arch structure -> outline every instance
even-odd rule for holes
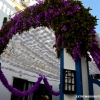
[[[96,17],[93,16],[88,12],[92,9],[88,8],[84,8],[81,1],[67,0],[69,1],[57,0],[46,0],[43,2],[40,0],[38,0],[38,2],[35,6],[31,6],[27,8],[23,11],[17,14],[6,23],[3,25],[0,31],[0,54],[2,54],[7,47],[7,43],[8,44],[10,39],[17,33],[21,34],[25,31],[29,31],[30,28],[34,28],[41,27],[41,26],[46,27],[55,31],[55,44],[54,46],[56,49],[57,56],[59,59],[60,55],[60,51],[64,48],[65,48],[67,53],[69,53],[72,57],[75,62],[78,58],[85,57],[86,57],[87,61],[89,61],[91,60],[88,53],[89,51],[97,66],[100,70],[99,66],[100,64],[99,56],[100,52],[98,41],[96,39],[96,35],[95,26],[97,25],[97,21]]]
[[[96,17],[93,16],[88,12],[92,9],[88,8],[84,8],[81,1],[69,0],[68,1],[62,0],[46,0],[44,1],[38,0],[38,2],[35,6],[31,6],[27,8],[23,11],[17,14],[6,23],[3,25],[0,31],[0,54],[2,54],[7,47],[7,45],[14,35],[18,33],[21,35],[24,31],[28,31],[32,28],[42,27],[46,27],[55,31],[54,36],[55,34],[55,45],[52,47],[55,47],[57,55],[57,58],[60,58],[60,51],[64,48],[65,48],[67,53],[69,53],[72,57],[74,61],[77,61],[79,58],[84,57],[85,57],[87,61],[90,61],[91,60],[88,53],[89,51],[99,70],[100,68],[100,59],[99,54],[100,56],[100,51],[99,44],[96,38],[96,34],[95,27],[97,25],[97,21]],[[15,94],[19,95],[20,96],[25,96],[26,94],[30,94],[33,90],[27,91],[29,92],[22,92],[22,93],[17,90],[12,88],[8,83],[6,79],[4,81],[3,79],[5,78],[1,71],[1,75],[0,78],[1,78],[3,83],[5,83],[5,87],[7,88]],[[38,83],[39,86],[39,84],[42,79],[45,79],[44,82],[44,83],[49,85],[49,84],[46,80],[45,78],[41,77]],[[52,93],[59,95],[59,91],[55,93],[54,91],[47,87]]]

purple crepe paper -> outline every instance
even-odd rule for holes
[[[39,77],[40,76],[38,79],[38,80],[33,87],[28,90],[22,92],[18,90],[15,88],[14,88],[10,85],[9,84],[1,69],[0,67],[0,79],[2,83],[12,94],[17,96],[22,97],[29,95],[35,91],[39,86],[39,85],[43,78],[43,80],[45,85],[48,91],[54,95],[58,96],[60,93],[61,92],[56,92],[52,90],[45,76],[41,75],[40,73]]]
[[[57,92],[53,91],[48,82],[46,77],[45,76],[43,80],[46,88],[51,94],[58,96],[59,94],[60,96],[60,91]]]
[[[9,84],[2,71],[1,70],[0,68],[0,79],[3,85],[13,94],[17,96],[22,97],[29,95],[35,91],[38,87],[41,81],[42,81],[42,77],[39,77],[38,80],[33,87],[26,91],[20,92],[22,91],[20,91],[15,88],[14,88],[10,85]]]
[[[99,58],[100,53],[100,49],[96,48],[98,47],[98,41],[94,40],[91,42],[90,50],[89,51],[92,57],[95,62],[95,63],[97,66],[100,71],[100,56]]]

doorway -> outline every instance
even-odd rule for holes
[[[24,91],[28,89],[28,81],[26,80],[14,77],[13,82],[13,87],[21,91]],[[12,94],[11,96],[11,100],[27,100],[27,96],[25,97],[19,97]]]
[[[45,96],[48,96],[49,100],[52,100],[52,94],[50,94],[50,93],[46,88],[44,84],[40,84],[37,90],[33,93],[33,97],[32,100],[46,100]],[[35,84],[34,82],[33,84]],[[52,89],[52,86],[51,87]]]
[[[52,94],[49,93],[49,92],[46,88],[44,84],[40,84],[36,91],[33,91],[35,92],[25,97],[18,97],[12,94],[11,96],[11,100],[46,100],[45,97],[46,96],[50,97],[49,98],[49,100],[52,100]],[[24,91],[30,89],[33,85],[34,87],[35,82],[31,82],[27,80],[22,79],[14,77],[13,82],[13,87],[21,91]],[[52,89],[52,86],[51,87]]]

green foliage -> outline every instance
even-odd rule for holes
[[[4,17],[3,22],[3,26],[7,21],[7,17]]]
[[[83,6],[81,1],[69,0],[68,1],[68,2],[70,5],[71,6],[66,6],[63,4],[65,3],[60,0],[45,0],[44,4],[43,5],[37,4],[34,8],[32,12],[31,12],[29,8],[26,8],[24,12],[23,11],[22,16],[19,22],[20,22],[20,27],[16,32],[22,33],[23,31],[27,31],[31,28],[30,23],[32,23],[32,27],[35,28],[39,26],[44,26],[50,28],[51,28],[55,31],[55,35],[56,37],[60,35],[61,37],[58,44],[57,43],[53,46],[56,48],[57,52],[57,56],[58,58],[60,57],[60,53],[61,49],[65,48],[67,53],[68,53],[72,56],[73,55],[72,52],[77,43],[81,42],[80,49],[81,54],[88,59],[89,59],[87,52],[90,48],[91,43],[95,38],[95,34],[91,34],[90,35],[91,29],[92,31],[97,24],[97,20],[95,15],[95,17],[88,12],[92,9],[89,7],[90,8],[86,8]],[[3,37],[7,36],[5,35],[11,27],[15,25],[16,24],[12,21],[8,21],[10,22],[7,22],[7,26],[4,29],[0,30],[0,36],[5,36]],[[41,13],[41,17],[37,20],[41,23],[37,24],[36,24],[35,20],[34,22],[34,18],[38,15],[40,16]],[[79,10],[75,11],[75,6],[79,6],[80,8]],[[24,29],[23,27],[23,23],[26,23],[26,27]],[[32,18],[32,19],[29,23],[27,20],[30,18]],[[73,13],[72,15],[68,14],[68,12],[72,12]],[[66,30],[63,30],[63,26],[67,27],[66,28]],[[50,9],[53,13],[52,15],[49,11]],[[6,21],[6,17],[5,20],[3,23],[3,25]],[[62,46],[62,44],[63,42],[65,47]],[[2,44],[0,44],[0,45],[2,49]],[[3,48],[0,52],[1,54],[2,52]],[[54,15],[55,13],[57,14],[56,16]],[[23,20],[27,19],[26,21],[26,22]],[[47,15],[44,14],[47,13]],[[15,34],[14,32],[13,34]]]

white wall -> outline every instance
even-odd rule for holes
[[[88,72],[87,68],[86,59],[85,58],[81,58],[81,62],[82,74],[82,81],[83,89],[83,93],[84,97],[85,95],[89,95],[89,91],[88,80]],[[89,100],[89,98],[84,98],[84,100]]]
[[[100,100],[100,87],[96,84],[93,84],[94,96],[97,96],[93,99],[96,100]],[[97,97],[98,95],[99,97]]]
[[[11,0],[0,0],[0,28],[1,28],[4,16],[5,18],[6,16],[8,19],[9,14],[10,16],[11,14],[16,12],[14,9],[8,2],[11,2]]]
[[[75,69],[75,63],[71,56],[67,53],[66,52],[65,48],[64,51],[64,69],[76,70]],[[75,95],[70,94],[72,95],[64,94],[64,100],[76,100],[76,95],[74,94]]]
[[[89,95],[89,93],[88,88],[89,90],[88,85],[88,72],[87,68],[86,59],[85,58],[81,58],[81,64],[82,74],[81,72],[82,76],[82,80],[83,90],[83,95]],[[71,56],[67,53],[66,52],[65,48],[64,51],[64,69],[68,69],[75,70],[76,68],[75,67],[75,63]],[[76,95],[67,95],[69,94],[65,95],[64,93],[64,100],[76,100]],[[83,98],[83,100],[90,100],[87,98]],[[76,84],[77,84],[77,83],[76,82]]]
[[[17,77],[20,78],[25,79],[32,82],[36,82],[38,78],[36,77],[32,77],[25,75],[19,76],[19,74],[12,71],[6,70],[7,69],[3,69],[1,70],[5,73],[4,74],[6,77],[10,85],[11,84],[12,86],[13,82],[13,77]],[[3,86],[1,82],[0,83],[0,100],[11,100],[11,93]],[[10,68],[14,68],[16,71],[20,71],[20,70],[24,73],[27,73],[33,75],[33,73],[23,70],[10,65],[6,63],[3,63],[2,61],[1,66]],[[49,84],[52,85],[53,90],[55,91],[59,91],[59,82],[51,81],[49,81]],[[59,100],[59,96],[52,96],[52,100]],[[43,83],[43,82],[44,81],[40,82]]]

